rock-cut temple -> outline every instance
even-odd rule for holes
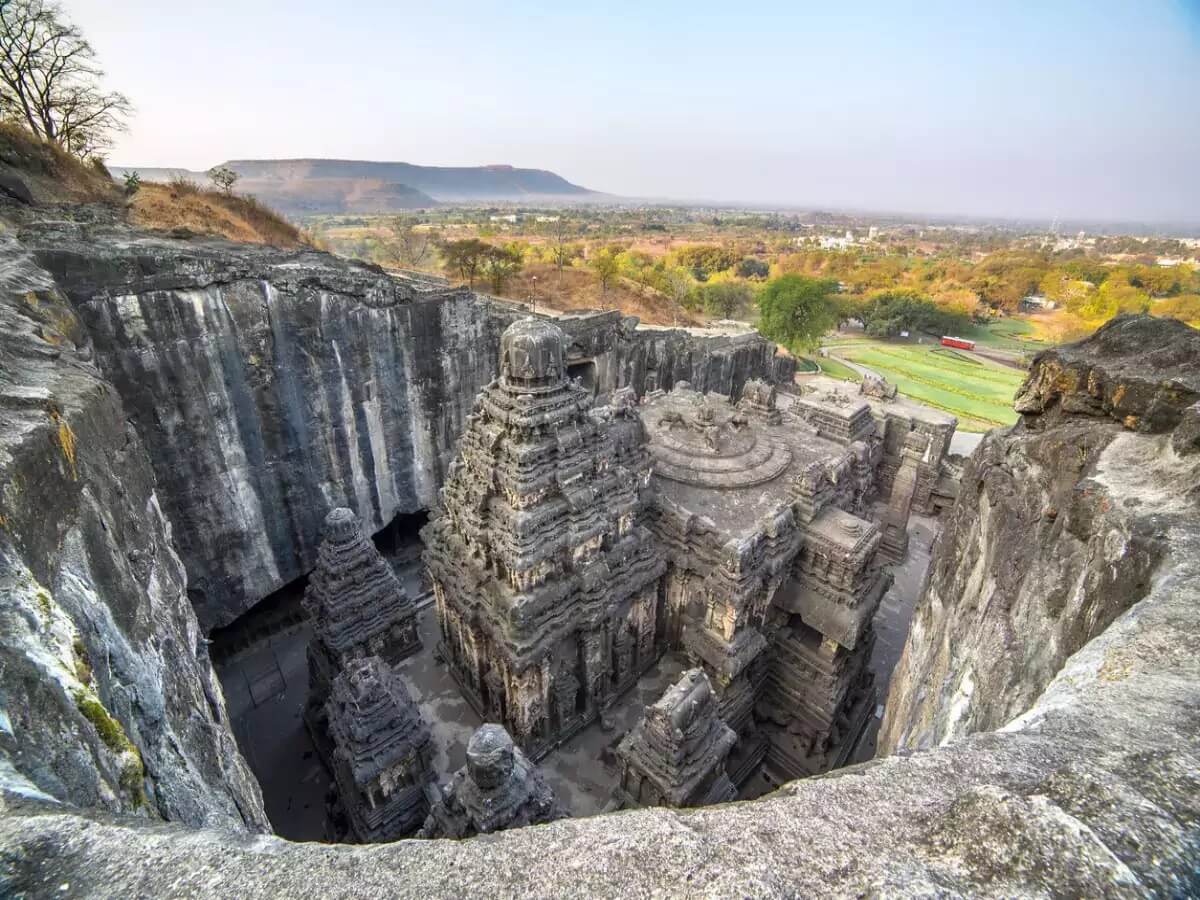
[[[442,654],[465,695],[485,720],[503,722],[525,751],[537,758],[596,718],[606,704],[629,688],[663,651],[659,592],[665,563],[645,523],[651,462],[632,392],[618,392],[611,405],[592,409],[592,393],[566,376],[563,333],[549,321],[528,319],[512,324],[502,336],[500,375],[477,397],[442,493],[442,508],[426,528],[426,561],[431,575],[442,636]]]
[[[599,401],[564,368],[564,335],[554,323],[530,318],[513,324],[502,337],[499,375],[479,394],[424,539],[441,635],[440,653],[466,696],[485,720],[502,722],[529,756],[539,758],[599,716],[668,651],[697,670],[669,691],[621,746],[624,785],[617,803],[684,805],[720,800],[764,766],[776,781],[814,774],[844,763],[875,707],[875,688],[867,665],[874,639],[873,617],[891,578],[883,563],[903,557],[909,511],[933,512],[952,501],[956,482],[945,457],[955,420],[908,404],[874,384],[853,394],[830,382],[782,393],[763,381],[749,381],[735,398],[696,391],[685,381],[639,398],[623,388]],[[720,753],[694,756],[697,729],[721,737]]]

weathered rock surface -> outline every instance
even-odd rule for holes
[[[1171,432],[1200,392],[1200,333],[1172,320],[1124,317],[1111,322],[1086,341],[1040,354],[1016,402],[1024,417],[1014,428],[990,432],[965,467],[959,497],[935,548],[927,590],[916,612],[906,649],[894,676],[879,746],[885,750],[928,747],[968,734],[998,728],[1029,708],[1066,660],[1148,593],[1171,548],[1170,527],[1182,510],[1200,508],[1200,473],[1174,450]]]
[[[1055,617],[1024,616],[1041,628],[1003,647],[1008,652],[1029,652],[1041,643],[1056,644],[1064,655],[1057,669],[1042,650],[1030,654],[1034,677],[1048,680],[1025,701],[1024,713],[994,732],[971,734],[930,750],[902,753],[790,785],[764,800],[692,811],[644,810],[507,831],[482,840],[405,842],[367,847],[323,846],[174,826],[149,827],[144,821],[21,797],[7,778],[0,824],[0,893],[106,896],[461,896],[476,893],[491,896],[1191,896],[1200,891],[1200,655],[1200,517],[1197,513],[1200,457],[1175,452],[1172,433],[1142,434],[1093,417],[1094,437],[1084,438],[1075,419],[1044,427],[1038,439],[1066,446],[1074,434],[1086,449],[1073,479],[1039,475],[1053,445],[1036,446],[1028,422],[990,439],[1012,442],[1015,468],[1006,476],[994,447],[976,463],[935,558],[922,633],[909,647],[902,679],[920,678],[915,661],[941,654],[941,634],[974,617],[985,632],[1003,632],[1016,604],[1035,611],[1033,583],[1009,593],[979,588],[1024,567],[1048,573],[1046,536],[1035,529],[1006,545],[993,536],[1001,512],[987,512],[1002,490],[1023,491],[1019,476],[1034,476],[1029,493],[1060,489],[1078,508],[1056,512],[1082,534],[1112,536],[1111,542],[1073,536],[1084,559],[1071,561],[1079,585],[1103,583],[1123,541],[1145,556],[1144,587],[1120,610],[1110,602],[1069,598]],[[944,593],[954,575],[940,568],[961,539],[971,555],[962,564],[978,574],[961,597]],[[977,689],[949,730],[961,735],[1004,710],[973,705],[984,699]],[[900,709],[930,735],[951,718],[902,700]],[[998,645],[978,642],[953,655],[954,665],[978,667]],[[991,684],[992,691],[1026,693],[1019,682]],[[1080,610],[1081,624],[1067,627],[1068,609]],[[972,528],[980,533],[974,542],[953,535]],[[969,505],[981,498],[974,523]]]
[[[397,515],[432,507],[476,393],[492,378],[501,331],[524,311],[430,279],[396,279],[372,267],[311,251],[286,251],[207,240],[170,240],[109,226],[32,223],[20,235],[68,294],[94,339],[101,367],[118,390],[154,464],[161,499],[187,570],[192,600],[204,628],[225,624],[275,589],[308,571],[314,563],[323,519],[330,507],[349,506],[372,534]],[[712,390],[738,391],[749,377],[787,377],[794,366],[759,337],[696,340],[679,331],[633,331],[633,321],[613,314],[564,317],[579,375],[598,391],[691,378]]]
[[[266,830],[268,826],[256,782],[238,752],[199,625],[185,595],[184,569],[172,546],[171,528],[161,511],[150,460],[115,391],[97,372],[86,332],[49,277],[11,237],[0,237],[0,781],[67,803],[234,830]]]

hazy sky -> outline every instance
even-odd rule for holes
[[[447,165],[502,163],[550,169],[586,187],[623,195],[920,212],[1200,221],[1200,0],[931,2],[908,4],[889,2],[565,2],[423,3],[220,0],[186,5],[158,0],[64,0],[63,7],[92,40],[109,74],[108,83],[132,97],[137,114],[110,158],[118,165],[207,167],[230,158],[339,157]]]

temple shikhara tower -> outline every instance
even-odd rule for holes
[[[334,681],[326,710],[333,747],[332,765],[341,811],[347,819],[349,834],[362,843],[391,841],[410,835],[422,826],[428,811],[427,791],[436,779],[432,766],[433,749],[430,729],[418,711],[401,676],[377,656],[353,660]]]
[[[306,718],[319,750],[328,755],[329,750],[326,705],[332,683],[352,660],[375,655],[391,666],[418,651],[421,645],[416,624],[416,610],[396,575],[368,537],[364,536],[358,519],[350,509],[337,508],[326,516],[324,537],[304,598],[313,621],[313,635],[308,647],[309,693]]]
[[[442,493],[442,503],[424,534],[442,638],[441,652],[463,691],[483,718],[503,722],[520,745],[535,759],[594,719],[609,700],[627,689],[659,657],[658,584],[665,565],[643,523],[650,461],[632,392],[618,392],[611,406],[592,409],[592,393],[568,379],[563,359],[564,335],[554,323],[528,318],[511,325],[501,338],[500,376],[483,390],[468,421]]]

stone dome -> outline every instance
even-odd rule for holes
[[[500,365],[502,381],[509,388],[522,392],[539,392],[549,390],[562,384],[566,380],[563,362],[565,338],[560,328],[548,320],[529,317],[515,322],[506,329],[501,338],[501,354]]]
[[[333,509],[326,517],[324,523],[324,534],[327,540],[337,544],[347,543],[358,537],[360,528],[358,519],[352,510],[342,507]]]
[[[506,782],[513,769],[514,763],[514,745],[510,736],[502,726],[495,724],[485,724],[474,732],[468,743],[467,752],[467,767],[473,781],[480,787],[486,790],[494,788]]]

